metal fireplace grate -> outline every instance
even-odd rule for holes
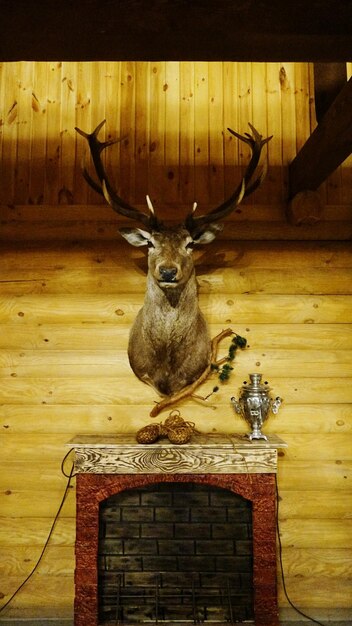
[[[252,523],[251,503],[232,492],[207,485],[164,483],[121,492],[101,503],[98,567],[99,577],[99,622],[103,624],[117,624],[177,622],[202,623],[235,623],[253,620]]]
[[[103,621],[113,624],[123,624],[132,621],[157,623],[174,621],[191,622],[196,625],[203,622],[220,623],[235,623],[247,621],[247,615],[243,605],[244,600],[247,604],[250,599],[249,594],[245,592],[241,593],[232,588],[230,576],[225,587],[199,588],[196,574],[193,580],[191,588],[180,590],[162,587],[162,573],[156,574],[154,586],[143,589],[131,589],[127,591],[123,586],[123,572],[117,576],[115,588],[106,589],[103,599],[104,610]]]

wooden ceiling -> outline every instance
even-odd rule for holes
[[[154,60],[293,61],[350,61],[352,56],[352,3],[348,0],[117,0],[44,0],[0,0],[0,61],[29,60],[77,60]]]

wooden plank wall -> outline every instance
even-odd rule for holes
[[[107,117],[106,137],[124,137],[106,156],[106,164],[122,196],[141,206],[148,192],[165,219],[180,220],[195,199],[203,211],[221,201],[237,182],[249,153],[226,133],[227,125],[245,133],[249,120],[264,134],[275,135],[268,148],[269,171],[264,185],[230,218],[218,242],[196,253],[201,305],[213,334],[228,326],[247,338],[249,347],[238,355],[231,381],[205,404],[189,400],[179,408],[201,431],[246,432],[246,426],[234,413],[229,403],[251,371],[261,372],[285,402],[279,414],[270,418],[264,430],[280,435],[289,445],[279,459],[280,525],[287,590],[296,606],[320,619],[351,618],[352,542],[351,497],[352,457],[351,379],[352,375],[351,239],[352,161],[348,159],[319,190],[325,208],[321,222],[312,226],[291,227],[285,220],[287,165],[315,126],[312,69],[308,64],[194,63],[103,63],[5,63],[0,65],[1,243],[0,359],[1,453],[0,597],[4,603],[25,578],[39,557],[67,483],[59,468],[70,439],[77,434],[131,432],[152,421],[148,414],[156,398],[155,393],[136,379],[130,370],[126,353],[129,328],[143,300],[146,268],[145,254],[119,239],[116,229],[122,222],[82,180],[81,161],[86,146],[74,131],[75,124],[87,131]],[[35,574],[1,616],[8,618],[71,617],[73,600],[75,489],[71,488],[46,554]],[[294,617],[279,581],[279,600],[282,617]],[[214,381],[204,385],[204,396],[212,389]]]

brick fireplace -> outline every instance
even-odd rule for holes
[[[164,441],[149,445],[137,444],[133,435],[122,435],[113,438],[82,436],[69,443],[75,450],[75,471],[77,475],[77,512],[75,590],[75,626],[92,626],[116,624],[204,622],[221,624],[251,622],[258,626],[278,626],[276,575],[276,502],[275,475],[277,467],[277,449],[286,445],[274,435],[267,441],[250,441],[242,436],[195,435],[190,443],[180,446]]]

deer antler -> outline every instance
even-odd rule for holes
[[[247,133],[243,136],[229,128],[228,129],[230,133],[250,146],[252,155],[242,180],[231,196],[220,205],[205,215],[194,217],[194,210],[186,217],[185,226],[193,236],[202,233],[203,227],[224,218],[232,212],[237,205],[241,202],[243,198],[254,192],[262,182],[266,174],[266,168],[264,167],[260,175],[251,182],[253,176],[258,165],[262,149],[265,144],[269,142],[272,136],[264,139],[253,126],[249,123],[252,134]]]
[[[83,168],[83,175],[87,182],[96,192],[105,197],[115,212],[133,220],[140,222],[145,226],[149,228],[158,226],[158,221],[153,212],[150,208],[151,204],[150,200],[147,201],[150,211],[150,215],[146,214],[129,204],[120,197],[112,187],[109,181],[108,177],[101,159],[101,153],[107,147],[121,140],[110,140],[102,142],[98,139],[98,135],[106,120],[103,120],[95,129],[91,134],[87,133],[75,126],[75,130],[88,141],[89,146],[94,165],[100,184],[93,180],[85,166]]]

